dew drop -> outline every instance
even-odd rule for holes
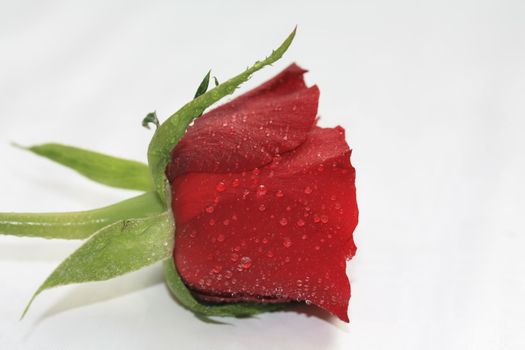
[[[232,182],[232,187],[236,188],[237,187],[240,185],[240,180],[237,178],[235,178]]]
[[[257,168],[255,168],[254,170],[253,168],[252,174],[256,176],[260,174],[261,170]]]
[[[220,242],[222,242],[226,239],[225,238],[224,234],[219,234],[217,237],[217,241]]]
[[[245,256],[241,258],[240,262],[240,266],[244,269],[249,269],[252,265],[252,261],[250,257],[246,256]]]
[[[234,253],[232,255],[231,253],[230,259],[233,263],[234,262],[238,261],[239,257],[238,254]]]
[[[258,211],[262,211],[261,212],[266,210],[266,208],[264,204],[261,204],[258,209],[260,210]]]
[[[304,233],[301,237],[301,239],[306,240],[307,239],[307,235],[305,234]]]
[[[302,280],[297,280],[296,284],[298,288],[299,287],[302,287],[303,285],[303,284]]]
[[[281,198],[285,195],[284,194],[282,190],[278,190],[275,195],[277,198]]]
[[[286,226],[288,224],[288,220],[287,219],[283,217],[283,218],[280,219],[279,222],[281,226]]]
[[[341,209],[341,204],[339,203],[335,203],[335,209]]]
[[[257,195],[262,196],[266,194],[268,190],[266,186],[261,184],[257,188]]]
[[[273,256],[273,252],[272,251],[268,251],[266,254],[266,255],[268,258],[272,258]]]
[[[224,275],[226,279],[230,279],[231,278],[233,274],[230,270],[226,270],[224,273]]]
[[[311,194],[313,190],[312,189],[310,186],[308,186],[304,189],[304,193],[307,194]]]
[[[315,250],[319,251],[320,250],[320,246],[318,245],[316,245],[315,248]]]
[[[219,182],[216,186],[216,191],[220,192],[224,192],[226,190],[226,186],[224,182],[220,181],[222,182]]]
[[[223,225],[228,226],[230,224],[230,220],[229,219],[225,219],[223,222]]]
[[[334,195],[333,194],[330,198],[330,200],[335,201],[336,200],[336,196]]]
[[[265,244],[267,244],[269,242],[268,237],[267,239],[266,237],[262,239],[262,243]]]
[[[210,214],[214,212],[214,210],[215,210],[213,206],[210,206],[206,207],[205,211],[208,213],[210,213]]]
[[[209,221],[209,225],[212,226],[214,226],[216,222],[214,219],[210,219]]]
[[[284,238],[283,242],[283,246],[287,248],[288,248],[292,246],[292,242],[290,238],[286,237],[287,238]]]
[[[321,222],[325,224],[328,223],[328,216],[324,215],[323,214],[320,218]]]
[[[321,220],[321,218],[316,214],[315,213],[313,221],[316,223],[319,223]]]
[[[297,222],[297,226],[302,227],[305,225],[305,221],[301,219],[300,218]]]

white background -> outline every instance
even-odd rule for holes
[[[525,173],[525,1],[486,1],[244,1],[0,1],[0,211],[72,211],[104,206],[135,194],[91,183],[62,167],[9,146],[11,140],[25,145],[55,141],[145,161],[146,147],[152,133],[140,126],[141,118],[154,109],[163,119],[189,100],[208,68],[223,81],[268,53],[298,24],[296,41],[281,62],[255,76],[244,88],[256,85],[295,61],[311,71],[306,80],[321,88],[320,114],[323,126],[343,125],[347,130],[358,177],[358,197],[361,213],[356,238],[359,253],[349,266],[353,295],[350,304],[350,326],[339,321],[290,312],[262,315],[252,319],[228,319],[229,325],[205,324],[173,301],[163,283],[160,265],[109,282],[61,288],[46,292],[38,298],[25,321],[17,320],[31,294],[53,268],[75,248],[79,243],[0,237],[0,349],[401,349],[525,349],[525,227],[524,223]]]

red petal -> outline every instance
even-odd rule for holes
[[[317,113],[319,91],[316,86],[307,88],[304,82],[303,75],[306,71],[293,63],[277,76],[253,90],[205,114],[196,120],[172,152],[172,161],[168,167],[167,172],[170,179],[189,172],[238,172],[262,166],[272,161],[274,155],[292,150],[303,143],[309,130],[313,127]]]
[[[357,222],[357,210],[354,181],[355,173],[349,161],[350,153],[342,128],[326,129],[316,127],[308,134],[304,143],[294,150],[275,157],[270,164],[250,172],[230,173],[191,173],[175,178],[172,184],[173,196],[172,203],[177,225],[177,235],[174,256],[177,268],[186,284],[202,299],[212,301],[253,301],[276,302],[297,300],[310,302],[335,314],[344,321],[348,321],[347,308],[350,295],[350,287],[344,263],[356,252],[352,234]]]

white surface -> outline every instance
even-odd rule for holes
[[[19,313],[38,284],[78,243],[0,237],[0,349],[368,349],[525,349],[525,237],[524,212],[525,144],[525,3],[521,1],[337,1],[257,1],[175,1],[171,2],[81,1],[4,1],[0,3],[0,211],[41,211],[90,209],[128,197],[133,193],[109,189],[92,183],[63,168],[8,146],[9,140],[24,144],[57,141],[142,160],[151,133],[140,126],[141,118],[154,109],[164,118],[188,100],[209,67],[222,81],[268,53],[298,23],[298,37],[282,61],[254,77],[244,88],[254,86],[294,61],[309,69],[308,81],[320,85],[322,125],[341,124],[347,129],[357,171],[361,222],[355,234],[359,250],[350,266],[353,294],[350,305],[350,326],[290,312],[266,314],[251,320],[227,320],[231,325],[205,324],[171,300],[158,266],[105,283],[63,288],[43,293],[24,322],[18,322]]]

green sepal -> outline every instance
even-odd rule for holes
[[[228,95],[233,93],[238,86],[248,80],[252,74],[266,66],[271,64],[281,58],[290,45],[295,35],[296,30],[294,29],[284,42],[265,59],[257,62],[240,74],[219,85],[189,102],[167,119],[156,131],[149,145],[148,152],[148,161],[156,190],[166,204],[165,192],[167,181],[165,174],[165,170],[169,162],[171,151],[184,134],[188,126],[194,119],[202,114],[206,108]]]
[[[170,290],[181,305],[195,313],[206,316],[222,316],[245,317],[254,315],[263,312],[278,311],[290,305],[283,303],[252,303],[248,302],[236,303],[214,304],[205,304],[195,299],[187,288],[183,282],[176,269],[173,259],[164,261],[164,271],[167,284]]]
[[[84,176],[94,181],[113,187],[143,191],[152,191],[153,185],[148,166],[139,162],[115,157],[75,147],[54,143],[50,143],[28,147],[21,147],[41,156],[61,164],[74,170]]]
[[[171,258],[173,249],[173,219],[170,213],[166,212],[157,216],[139,219],[122,220],[101,229],[92,237],[58,266],[37,290],[23,312],[22,317],[26,314],[33,300],[44,290],[62,285],[107,280],[139,269],[165,259]]]
[[[117,221],[125,219],[146,217],[159,214],[165,211],[164,207],[156,192],[149,192],[106,207],[85,211],[61,213],[0,213],[0,235],[9,235],[31,237],[66,239],[83,239],[87,238],[100,229]]]

